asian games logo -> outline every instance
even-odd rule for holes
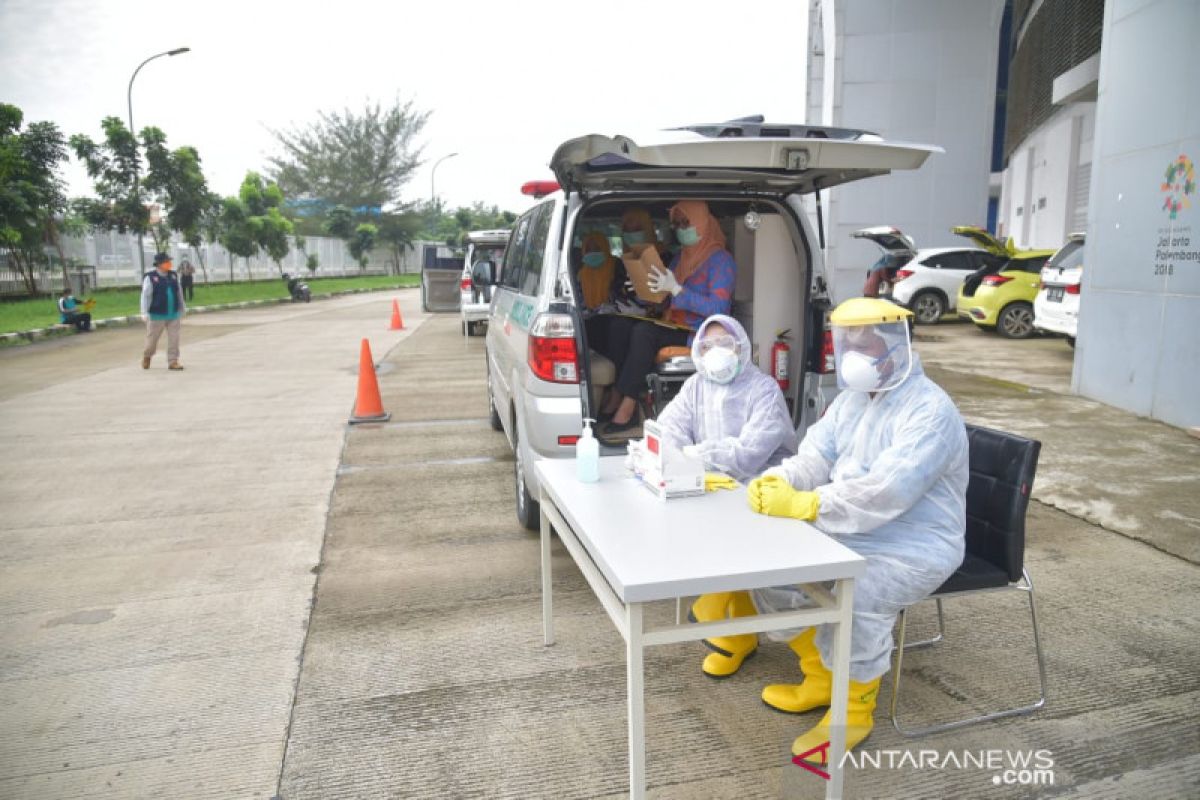
[[[1190,208],[1191,204],[1189,197],[1195,193],[1196,189],[1195,171],[1193,163],[1186,155],[1182,154],[1169,165],[1165,173],[1165,180],[1161,185],[1161,191],[1166,195],[1162,208],[1168,211],[1171,220],[1176,219],[1178,212],[1182,209]]]

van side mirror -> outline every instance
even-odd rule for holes
[[[490,286],[495,285],[496,281],[495,276],[495,264],[491,261],[486,260],[477,262],[472,268],[472,282],[477,286]]]

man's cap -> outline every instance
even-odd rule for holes
[[[162,263],[173,261],[170,255],[166,253],[159,252],[154,256],[153,263],[156,266]]]

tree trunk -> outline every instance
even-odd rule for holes
[[[52,220],[47,223],[47,234],[56,250],[60,259],[61,265],[64,288],[70,287],[70,280],[69,271],[66,258],[62,248],[60,238],[58,234],[57,227]]]
[[[234,283],[234,267],[236,256],[232,253],[229,254],[230,260],[230,284]]]
[[[199,263],[201,263],[202,273],[206,285],[209,281],[202,250],[198,247],[194,246],[192,248],[196,255]]]
[[[27,261],[22,264],[22,254],[15,250],[9,250],[13,263],[21,277],[23,283],[30,297],[38,297],[38,292],[36,282],[31,263]]]

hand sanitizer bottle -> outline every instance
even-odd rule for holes
[[[599,448],[597,440],[594,438],[591,425],[595,420],[585,417],[583,431],[576,445],[576,457],[577,479],[582,482],[597,482],[599,478]]]

